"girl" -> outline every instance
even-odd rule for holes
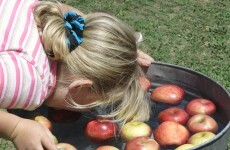
[[[13,108],[29,110],[34,110],[43,103],[50,107],[58,108],[76,111],[82,111],[97,106],[105,106],[109,105],[113,106],[111,112],[105,116],[113,118],[116,122],[125,122],[131,119],[145,121],[149,119],[149,107],[148,103],[145,99],[145,92],[141,89],[138,78],[143,75],[140,65],[147,66],[154,60],[151,57],[137,49],[136,41],[133,32],[123,23],[113,16],[106,13],[98,12],[85,15],[79,11],[69,6],[62,4],[43,1],[29,0],[0,0],[0,47],[0,107],[4,109],[9,109]],[[22,118],[4,111],[0,111],[0,135],[4,138],[11,140],[15,145],[17,149],[46,149],[51,150],[56,149],[52,135],[48,130],[38,123],[34,121]]]

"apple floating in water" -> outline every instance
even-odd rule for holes
[[[40,115],[39,115],[35,117],[34,120],[40,123],[46,127],[51,131],[52,131],[52,125],[51,121],[44,116]]]
[[[177,122],[183,125],[185,125],[187,121],[189,118],[189,116],[186,111],[180,108],[175,107],[171,107],[171,108],[166,109],[160,112],[157,117],[159,122],[162,123],[160,122],[168,121],[172,121]]]
[[[147,136],[138,136],[140,137],[136,137],[128,141],[125,146],[125,150],[160,150],[160,145],[153,139]]]
[[[153,101],[167,104],[172,105],[179,105],[182,101],[183,98],[185,94],[185,91],[180,87],[176,85],[170,84],[165,84],[160,86],[159,86],[154,89],[153,90],[151,94],[151,98]]]
[[[188,139],[188,143],[191,144],[195,145],[199,145],[213,138],[214,136],[215,138],[215,134],[214,133],[205,131],[206,132],[199,132],[194,134]]]
[[[68,143],[58,143],[57,146],[57,150],[77,150],[74,146]]]
[[[134,122],[129,122],[124,125],[121,130],[120,135],[122,140],[126,142],[127,142],[132,139],[136,137],[142,136],[146,136],[150,137],[152,133],[152,131],[151,127],[147,124],[143,122],[136,121]]]
[[[80,118],[81,116],[81,112],[70,111],[68,110],[61,109],[57,109],[49,107],[48,110],[48,117],[52,122],[61,123],[70,123],[74,122]]]
[[[211,117],[207,115],[199,114],[192,116],[187,122],[187,128],[188,128],[190,132],[195,133],[205,131],[210,131],[208,132],[216,133],[218,129],[218,125],[216,121]]]
[[[154,138],[160,145],[160,146],[169,148],[174,147],[176,147],[186,143],[190,135],[188,130],[182,125],[176,122],[172,121],[166,121],[162,123],[153,131]]]
[[[142,77],[139,77],[139,81],[142,88],[146,91],[148,91],[150,89],[151,83],[149,79],[144,76],[140,76]]]
[[[105,146],[101,146],[97,148],[95,149],[97,150],[119,150],[119,149],[113,146],[109,145],[103,145]]]
[[[105,118],[94,118],[90,120],[89,120],[86,125],[85,128],[85,134],[88,139],[94,142],[95,142],[99,143],[108,141],[114,138],[116,135],[118,131],[118,125],[110,120],[111,119]]]
[[[188,150],[196,145],[190,144],[184,144],[182,145],[181,145],[174,150]]]
[[[196,98],[198,99],[194,99],[187,103],[185,107],[185,111],[190,115],[203,114],[212,116],[210,115],[213,115],[216,111],[216,105],[210,100],[202,98]]]

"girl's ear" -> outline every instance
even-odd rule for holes
[[[75,89],[77,89],[79,87],[88,87],[92,86],[93,82],[91,80],[85,79],[77,79],[73,81],[69,86],[69,90],[72,91]]]

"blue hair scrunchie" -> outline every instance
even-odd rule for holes
[[[78,46],[82,43],[83,39],[82,40],[83,34],[83,32],[85,24],[85,19],[79,15],[75,12],[70,10],[64,13],[64,21],[65,19],[64,26],[65,26],[67,35],[66,42],[69,48],[70,52],[72,51]]]

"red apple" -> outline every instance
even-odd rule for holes
[[[151,85],[151,84],[150,80],[145,77],[146,76],[141,76],[140,78],[139,76],[139,81],[142,88],[146,91],[148,91]]]
[[[149,68],[149,66],[141,66],[143,72],[146,74]]]
[[[203,143],[211,139],[215,136],[215,134],[211,132],[200,132],[193,134],[188,140],[188,142],[189,144],[198,145]]]
[[[200,98],[199,98],[191,100],[185,107],[185,111],[189,114],[191,115],[202,114],[211,115],[215,113],[216,109],[216,106],[211,100]]]
[[[69,123],[74,122],[80,118],[81,117],[81,113],[80,112],[76,112],[62,109],[55,109],[50,107],[49,109],[48,107],[48,117],[51,121],[56,122]]]
[[[160,145],[153,139],[147,136],[139,136],[141,137],[136,137],[127,142],[125,146],[125,150],[160,150]]]
[[[107,118],[96,118],[89,120],[89,121],[86,125],[85,130],[85,134],[88,139],[94,142],[98,142],[97,143],[108,141],[112,139],[116,136],[118,129],[118,127],[116,123],[111,122],[111,120]]]
[[[166,121],[174,121],[179,123],[183,125],[186,123],[189,118],[189,116],[183,109],[175,107],[171,107],[171,108],[166,109],[162,111],[158,114],[158,119],[160,123]]]
[[[113,146],[107,145],[103,146],[101,146],[95,149],[98,150],[119,150],[119,149]]]
[[[68,143],[58,143],[57,145],[57,149],[60,150],[58,149],[63,150],[77,150],[74,146]]]
[[[40,123],[46,127],[51,131],[52,131],[52,125],[51,121],[44,116],[38,115],[40,116],[37,116],[33,119],[36,121]]]
[[[154,130],[153,135],[154,133],[154,139],[161,145],[159,146],[166,147],[173,147],[181,145],[186,143],[190,135],[189,136],[189,131],[182,125],[176,122],[170,121],[166,121],[162,123]]]
[[[208,131],[214,133],[216,133],[218,129],[218,125],[216,121],[211,117],[207,115],[199,114],[192,116],[187,122],[187,126],[190,132],[195,133],[204,131]]]
[[[177,105],[181,103],[182,101],[182,99],[185,93],[183,89],[180,87],[176,85],[168,84],[164,84],[166,85],[162,85],[157,87],[152,91],[151,95],[151,99],[154,101],[168,104],[173,105]]]
[[[137,122],[129,122],[124,125],[121,130],[120,135],[123,140],[123,141],[127,142],[132,139],[136,137],[143,136],[148,136],[150,137],[152,133],[152,131],[151,127],[147,124],[143,122],[135,121]]]

